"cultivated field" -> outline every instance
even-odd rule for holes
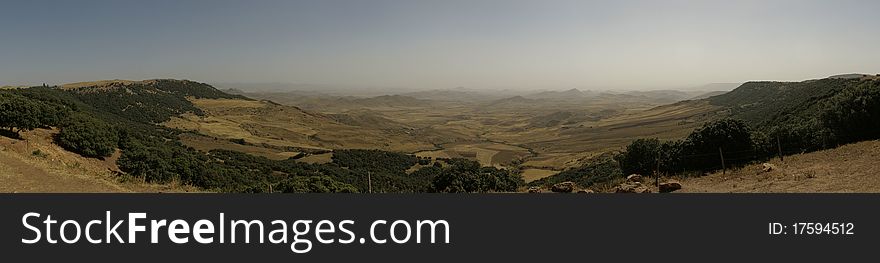
[[[319,150],[349,148],[370,148],[409,152],[434,149],[434,145],[422,139],[418,131],[401,124],[379,118],[370,118],[363,116],[351,116],[347,118],[307,112],[295,107],[278,105],[267,101],[252,101],[233,99],[190,99],[194,104],[205,112],[205,117],[192,114],[184,114],[163,124],[166,126],[222,139],[240,139],[250,144],[303,148]],[[196,148],[228,147],[195,142],[190,140]]]
[[[497,99],[497,94],[484,97],[470,93],[457,100],[453,90],[443,94],[450,98],[441,100],[436,96],[418,98],[403,96],[384,96],[368,98],[297,95],[278,93],[265,94],[255,93],[245,95],[257,98],[276,99],[297,107],[305,105],[306,111],[316,111],[314,117],[326,116],[338,123],[312,122],[308,125],[297,125],[297,120],[276,121],[256,117],[261,113],[275,115],[270,110],[285,107],[257,102],[231,107],[226,104],[235,102],[193,100],[210,115],[206,117],[184,117],[189,123],[176,120],[168,125],[175,127],[188,127],[201,133],[222,138],[243,138],[250,142],[331,149],[348,148],[374,148],[414,153],[419,156],[438,158],[465,158],[475,160],[486,166],[507,167],[518,166],[528,171],[529,178],[539,178],[553,171],[580,166],[591,157],[599,153],[618,150],[634,139],[643,137],[680,138],[711,117],[716,108],[704,102],[688,101],[667,105],[668,101],[645,96],[630,96],[607,94],[594,97],[568,98],[574,90],[556,94],[528,97],[517,96]],[[362,127],[354,133],[347,133],[347,129],[338,124]],[[244,111],[234,109],[258,106],[262,109]],[[383,140],[383,136],[395,136],[393,140]],[[359,141],[354,138],[372,138],[368,141]],[[328,129],[314,128],[323,126]]]

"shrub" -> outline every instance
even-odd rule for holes
[[[351,149],[349,150],[335,150],[333,156],[333,162],[343,167],[358,170],[381,171],[386,171],[391,173],[400,174],[418,163],[418,158],[412,155],[401,153],[376,150]]]
[[[638,139],[629,144],[624,152],[618,156],[618,160],[620,163],[621,169],[624,174],[633,174],[650,175],[655,170],[660,149],[661,142],[655,138],[649,139]]]
[[[742,163],[755,159],[755,145],[753,140],[752,131],[743,121],[731,119],[723,119],[716,121],[710,122],[692,132],[687,138],[682,141],[680,154],[684,170],[698,170],[705,171],[714,168],[720,168],[720,157],[721,151],[725,153],[725,158],[729,164]]]
[[[44,158],[48,157],[48,154],[45,153],[38,149],[33,151],[32,150],[32,155],[37,157]]]
[[[828,133],[834,136],[837,143],[847,143],[856,141],[880,138],[880,81],[864,81],[860,84],[836,94],[824,102],[822,106],[823,110],[819,117],[822,125],[828,128]]]
[[[762,133],[754,131],[742,121],[730,119],[724,119],[710,122],[695,130],[685,140],[661,142],[657,139],[641,139],[633,141],[616,159],[620,164],[620,168],[624,174],[636,173],[646,175],[652,174],[657,168],[659,157],[660,173],[678,173],[688,171],[704,171],[721,168],[721,151],[724,155],[726,165],[735,165],[745,163],[767,156],[770,152],[767,144],[770,140]]]
[[[14,132],[31,130],[38,128],[54,126],[58,126],[60,121],[66,117],[70,110],[68,106],[46,101],[33,99],[8,92],[0,92],[0,129]]]
[[[62,127],[60,132],[56,138],[56,143],[66,149],[87,157],[106,157],[112,155],[118,144],[118,136],[114,128],[102,121],[80,114],[76,114]]]
[[[286,193],[354,193],[358,192],[354,186],[336,181],[327,176],[295,176],[291,178],[283,181],[274,190]]]
[[[537,180],[529,183],[530,186],[541,186],[548,187],[563,182],[570,181],[582,187],[589,187],[595,185],[613,181],[617,179],[623,178],[623,174],[620,168],[623,165],[618,163],[615,159],[620,159],[620,157],[613,158],[608,154],[604,154],[590,160],[589,163],[583,166],[566,170],[554,175]],[[655,155],[652,160],[656,158]]]
[[[480,167],[479,162],[456,158],[449,160],[450,166],[443,168],[441,172],[432,180],[431,187],[431,192],[458,193],[481,192],[509,192],[516,191],[520,186],[524,184],[522,177],[507,170],[498,169],[493,167]],[[442,169],[440,168],[430,168],[433,169]]]

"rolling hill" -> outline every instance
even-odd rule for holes
[[[700,100],[705,99],[716,96],[724,94],[728,92],[729,91],[711,91],[713,92],[708,92],[694,97],[687,99],[690,100]]]
[[[328,115],[306,111],[294,106],[286,106],[269,101],[254,100],[240,95],[233,95],[218,90],[207,84],[183,80],[171,80],[163,79],[139,81],[116,80],[76,83],[63,85],[60,89],[67,92],[80,101],[103,112],[108,112],[126,119],[146,123],[159,123],[168,127],[224,139],[241,139],[248,143],[308,149],[365,148],[408,151],[433,149],[432,144],[417,137],[409,127],[380,117],[361,114],[350,116],[342,114]],[[394,103],[419,104],[418,100],[400,95],[358,100],[360,104],[390,104]]]
[[[98,114],[112,114],[130,120],[147,123],[157,123],[168,121],[171,117],[186,113],[203,115],[203,111],[191,103],[188,99],[228,99],[251,100],[243,96],[227,94],[216,89],[207,84],[183,80],[158,79],[154,80],[135,81],[123,80],[113,80],[75,83],[62,85],[60,89],[79,101],[97,109]]]
[[[780,138],[791,147],[799,147],[805,150],[813,150],[870,137],[880,129],[880,125],[870,121],[880,116],[880,105],[877,101],[880,96],[880,78],[868,75],[856,78],[829,78],[796,82],[748,82],[728,93],[705,99],[714,105],[722,106],[729,117],[743,120],[772,137]]]
[[[859,74],[798,82],[747,82],[730,92],[692,99],[692,92],[656,91],[588,94],[576,89],[544,93],[545,98],[499,94],[486,94],[463,89],[370,97],[313,96],[294,93],[278,96],[266,93],[264,98],[282,98],[285,103],[223,92],[207,84],[190,81],[162,79],[138,81],[116,80],[77,83],[54,87],[37,87],[0,90],[0,106],[9,111],[29,110],[15,103],[24,102],[48,112],[29,117],[19,130],[1,130],[11,146],[34,132],[51,133],[45,150],[62,157],[95,145],[111,144],[119,150],[115,156],[99,154],[87,158],[112,158],[118,172],[150,182],[182,182],[204,190],[230,192],[301,191],[365,191],[364,173],[388,179],[383,191],[399,192],[432,190],[431,180],[453,166],[465,165],[471,169],[490,168],[504,176],[521,171],[532,181],[540,183],[567,180],[593,184],[617,177],[596,174],[614,170],[616,163],[607,161],[635,139],[656,138],[668,141],[681,140],[705,123],[728,118],[743,120],[754,130],[754,141],[766,144],[773,140],[788,154],[832,148],[844,144],[877,138],[880,128],[880,104],[880,77]],[[79,140],[103,139],[99,142],[61,146],[61,137]],[[400,164],[391,171],[376,165],[373,157]],[[322,110],[305,109],[290,103],[314,101]],[[449,95],[442,102],[425,97]],[[23,116],[3,113],[1,120]]]
[[[569,90],[561,91],[545,91],[533,94],[526,95],[524,97],[532,99],[539,99],[562,100],[570,100],[579,99],[596,95],[591,91],[582,91],[578,89],[574,88]]]
[[[629,141],[644,138],[658,138],[656,149],[650,149],[650,140],[639,140],[630,144],[625,150],[635,152],[631,155],[624,151],[620,156],[631,156],[618,161],[620,167],[634,167],[642,173],[654,171],[655,164],[664,173],[697,174],[723,168],[716,162],[722,157],[735,166],[764,161],[779,154],[788,155],[832,149],[842,145],[880,138],[880,79],[867,74],[856,78],[829,78],[796,82],[747,82],[730,92],[700,100],[686,101],[658,107],[632,115],[634,121],[625,121],[615,124],[600,124],[619,118],[615,117],[604,120],[591,128],[599,128],[608,132],[594,131],[583,128],[569,129],[553,140],[536,142],[530,147],[564,148],[568,145],[593,145],[585,142],[605,140],[604,145],[610,145],[613,138]],[[582,165],[531,183],[536,184],[566,180],[594,183],[602,183],[597,178],[620,178],[623,174],[619,170],[617,176],[609,176],[613,169],[602,173],[589,172],[597,165],[596,160],[588,160]],[[841,151],[840,156],[828,155],[824,162],[834,166],[839,162],[849,160]],[[655,134],[647,133],[646,129],[666,122],[666,127],[657,130]],[[843,169],[836,169],[847,174],[841,175],[832,174],[831,178],[849,178],[855,176]],[[628,135],[618,133],[630,128],[639,129]],[[741,140],[745,143],[723,146],[733,140]],[[726,147],[725,158],[717,155]],[[639,162],[650,163],[649,167],[639,166]],[[605,137],[613,133],[617,133],[616,137]],[[647,155],[639,156],[643,148]],[[678,130],[680,134],[669,134]],[[657,156],[664,156],[661,162]],[[702,123],[713,124],[706,127]],[[839,187],[835,191],[845,190]]]
[[[115,168],[106,170],[100,167],[88,170],[99,175],[82,182],[69,178],[57,178],[57,174],[26,168],[18,160],[0,168],[0,175],[10,183],[3,190],[40,191],[25,185],[34,182],[21,176],[30,172],[58,182],[82,183],[84,191],[102,191],[119,186],[112,182],[106,187],[97,179],[106,178],[166,184],[217,192],[357,192],[371,190],[385,192],[465,191],[514,191],[521,180],[508,171],[482,167],[475,160],[445,160],[444,164],[403,153],[435,149],[431,129],[417,129],[374,115],[325,114],[309,112],[296,107],[224,93],[206,84],[182,80],[149,80],[141,81],[109,80],[65,85],[61,87],[36,87],[0,91],[0,136],[11,145],[27,145],[33,131],[52,130],[46,142],[51,148],[37,149],[29,154],[39,158],[54,158],[56,153],[93,162],[99,160]],[[505,185],[469,185],[466,189],[449,188],[444,181],[433,181],[435,177],[450,173],[451,169],[471,171],[493,169],[492,175]],[[26,150],[13,153],[16,160],[28,156]],[[315,161],[310,155],[327,155],[326,161]],[[367,177],[372,177],[372,186],[368,188]],[[396,100],[400,97],[389,97],[378,100]],[[44,188],[62,191],[66,188]],[[393,169],[383,165],[396,164]]]

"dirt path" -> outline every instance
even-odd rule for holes
[[[13,192],[27,192],[31,193],[46,192],[61,192],[65,193],[80,192],[131,192],[129,190],[97,178],[92,178],[86,175],[64,174],[57,172],[44,170],[36,165],[27,163],[14,154],[0,150],[0,192],[8,193]]]

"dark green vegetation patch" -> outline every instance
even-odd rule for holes
[[[333,162],[325,164],[311,164],[295,161],[303,155],[285,160],[272,160],[239,152],[220,150],[202,152],[184,145],[178,139],[182,131],[155,125],[183,113],[204,114],[186,98],[233,99],[248,99],[237,95],[231,95],[221,92],[206,84],[174,80],[153,80],[133,83],[120,82],[68,89],[45,87],[0,91],[0,129],[5,136],[18,137],[18,132],[41,128],[58,127],[60,131],[54,140],[58,145],[84,156],[97,158],[110,156],[118,148],[122,153],[116,164],[127,174],[150,182],[175,182],[213,191],[252,193],[262,192],[311,193],[340,192],[484,192],[515,191],[523,183],[519,176],[506,170],[482,167],[476,162],[462,159],[448,160],[446,164],[434,163],[408,154],[375,150],[340,150],[334,153]],[[424,166],[410,174],[406,172],[417,163]]]

